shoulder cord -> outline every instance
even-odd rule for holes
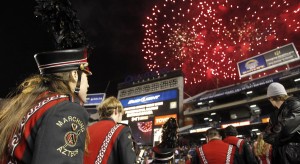
[[[233,146],[234,145],[229,145],[226,158],[226,162],[224,163],[229,164],[230,164],[230,160],[232,152]]]
[[[226,157],[226,162],[224,163],[229,164],[230,164],[230,160],[232,152],[233,146],[234,145],[229,145]],[[208,164],[207,160],[206,160],[202,147],[202,145],[199,149],[200,155],[204,164]]]
[[[202,145],[199,149],[200,155],[202,160],[204,164],[208,164],[207,160],[206,160],[202,147]]]
[[[28,113],[24,115],[19,125],[18,131],[14,132],[12,139],[12,140],[9,144],[8,149],[9,149],[8,151],[11,156],[13,156],[15,149],[21,141],[21,136],[22,138],[23,133],[22,133],[25,127],[25,125],[30,118],[42,108],[50,102],[53,101],[63,98],[67,98],[69,96],[65,95],[55,95],[51,97],[49,97],[39,103],[28,111]],[[7,163],[15,163],[11,161]]]
[[[95,164],[101,164],[102,161],[106,151],[109,143],[113,135],[116,131],[121,125],[122,124],[116,124],[109,132],[105,138],[106,139],[102,142],[104,143],[102,144],[96,159]]]

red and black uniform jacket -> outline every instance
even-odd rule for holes
[[[234,136],[228,136],[222,140],[227,143],[228,143],[237,147],[238,148],[239,156],[239,163],[242,164],[257,164],[257,161],[250,146],[248,142],[244,142],[246,141],[243,139],[238,138]]]
[[[36,104],[23,118],[19,126],[19,130],[13,134],[8,147],[9,158],[8,156],[7,162],[13,163],[36,164],[71,163],[73,164],[78,163],[83,163],[83,159],[85,144],[86,132],[86,128],[88,121],[88,112],[78,103],[74,103],[69,96],[56,94],[48,92],[45,92],[46,98],[36,103]]]
[[[221,140],[211,140],[206,144],[196,149],[198,159],[196,160],[200,162],[198,163],[205,164],[238,164],[238,153],[236,147],[227,143],[226,143]]]
[[[136,161],[136,154],[134,149],[132,137],[130,128],[126,125],[120,124],[116,124],[113,119],[109,118],[104,118],[88,127],[88,131],[90,140],[88,147],[88,152],[89,153],[85,154],[84,161],[85,164],[103,163],[104,164],[134,164]]]

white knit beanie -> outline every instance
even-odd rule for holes
[[[287,95],[287,93],[283,85],[277,82],[275,82],[271,83],[268,87],[267,92],[267,97],[271,97],[281,95]]]

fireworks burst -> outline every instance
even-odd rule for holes
[[[243,1],[237,0],[223,0],[215,1],[193,0],[166,0],[160,2],[153,7],[151,16],[148,16],[143,26],[145,30],[142,53],[150,71],[157,71],[163,68],[176,69],[182,69],[185,76],[185,90],[191,90],[212,89],[217,86],[213,82],[221,81],[219,87],[240,81],[237,70],[237,62],[292,42],[299,48],[300,44],[299,40],[300,36],[300,4],[298,0],[268,0],[264,1],[254,0]]]

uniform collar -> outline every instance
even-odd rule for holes
[[[114,120],[113,119],[109,117],[105,117],[105,118],[100,119],[100,121],[104,120],[109,121],[113,121],[114,123]]]

